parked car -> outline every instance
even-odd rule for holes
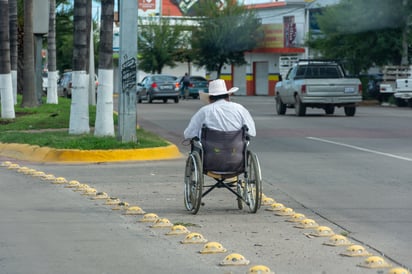
[[[199,98],[199,92],[208,92],[208,80],[205,78],[201,76],[190,76],[189,97],[191,97],[195,99]],[[177,79],[176,83],[179,85],[180,95],[181,98],[184,98],[184,92],[182,83],[181,83],[183,76]]]
[[[72,73],[71,71],[69,72],[64,72],[60,78],[58,82],[57,93],[58,91],[58,96],[62,96],[67,98],[71,98],[72,80]]]
[[[44,94],[47,94],[48,82],[48,73],[47,71],[43,71],[42,74],[42,90]]]
[[[177,77],[171,75],[161,74],[156,74],[152,75],[148,75],[143,78],[142,81],[137,84],[137,100],[140,104],[143,100],[147,100],[150,104],[155,100],[162,100],[165,104],[168,99],[173,99],[175,103],[179,103],[179,87],[177,84]]]
[[[72,92],[72,71],[67,71],[69,72],[64,72],[60,79],[59,79],[57,88],[58,96],[62,96],[67,98],[71,98]],[[96,74],[95,76],[95,84],[96,89],[95,91],[97,96],[98,78]]]

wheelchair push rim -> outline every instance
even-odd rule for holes
[[[184,201],[186,209],[194,214],[196,214],[200,208],[202,195],[203,183],[203,173],[201,161],[200,156],[197,152],[193,152],[189,154],[186,163],[185,171],[185,175],[184,179],[185,181],[184,194]]]

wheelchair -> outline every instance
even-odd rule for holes
[[[247,133],[247,126],[237,131],[219,131],[204,127],[202,129],[201,138],[193,138],[190,142],[191,146],[191,150],[186,161],[184,180],[184,201],[186,209],[192,213],[197,214],[202,203],[201,199],[207,195],[216,188],[225,188],[231,192],[236,196],[238,209],[242,210],[245,203],[248,206],[251,213],[256,213],[261,206],[262,192],[262,179],[260,167],[257,155],[248,149],[250,139]],[[209,185],[205,184],[204,175],[215,179],[215,184]]]

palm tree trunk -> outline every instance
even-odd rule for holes
[[[35,84],[35,76],[34,45],[33,22],[33,0],[25,0],[24,3],[24,58],[23,81],[24,81],[22,107],[34,107],[39,105],[39,103],[36,95]]]
[[[11,68],[10,61],[10,54],[9,31],[9,17],[8,0],[0,0],[0,87],[1,109],[1,118],[11,119],[15,118],[14,105],[12,86]]]
[[[58,104],[57,87],[58,73],[56,67],[56,27],[56,16],[55,12],[56,8],[56,0],[50,0],[49,28],[48,35],[48,76],[47,99],[47,103],[52,104]]]
[[[10,40],[10,56],[11,68],[12,80],[13,92],[14,104],[17,104],[17,85],[18,51],[18,44],[17,39],[18,35],[17,10],[17,0],[9,0],[9,18]]]
[[[96,110],[95,136],[114,136],[113,105],[113,29],[114,5],[114,0],[102,0],[101,6],[102,8],[101,16],[100,37],[99,60],[99,65],[98,76],[99,74],[98,96]]]
[[[74,0],[74,35],[73,64],[72,87],[72,97],[69,128],[69,134],[84,134],[90,132],[89,122],[88,93],[89,79],[87,74],[88,56],[88,45],[89,47],[88,33],[91,29],[87,27],[87,5],[88,0]]]

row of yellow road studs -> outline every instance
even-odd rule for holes
[[[323,244],[328,246],[341,247],[345,247],[345,250],[339,255],[350,257],[364,257],[367,258],[356,266],[373,269],[389,269],[387,273],[390,274],[410,274],[410,271],[401,267],[393,267],[382,257],[374,255],[366,250],[366,248],[360,245],[354,244],[346,237],[339,234],[335,234],[332,229],[326,226],[320,226],[315,220],[306,218],[305,214],[297,213],[291,208],[286,207],[281,203],[276,202],[273,198],[263,196],[262,199],[262,205],[268,206],[266,210],[275,212],[275,215],[280,216],[286,216],[290,217],[284,221],[294,223],[294,228],[297,228],[309,231],[302,233],[308,237],[329,237]]]
[[[184,225],[174,225],[171,221],[166,218],[160,218],[156,213],[147,213],[140,207],[136,205],[132,205],[115,197],[112,197],[104,192],[100,192],[96,189],[86,184],[83,184],[75,180],[68,181],[63,177],[59,177],[13,163],[9,161],[1,162],[1,166],[11,170],[15,170],[19,173],[36,177],[56,185],[61,185],[76,192],[93,200],[104,200],[104,205],[111,206],[112,210],[117,210],[122,211],[124,215],[143,215],[139,222],[146,223],[151,223],[150,227],[155,229],[162,228],[170,229],[165,235],[171,236],[182,235],[185,237],[179,242],[182,244],[203,244],[203,248],[198,252],[201,254],[215,254],[226,253],[227,249],[222,246],[219,242],[213,241],[208,241],[202,234],[189,231]],[[369,252],[366,248],[361,245],[352,243],[347,237],[336,233],[329,227],[319,225],[315,220],[307,218],[304,214],[295,212],[292,208],[286,207],[282,204],[277,202],[272,198],[268,197],[263,194],[262,201],[262,206],[266,206],[266,210],[274,212],[275,216],[287,217],[286,222],[292,223],[294,227],[305,231],[303,234],[308,237],[327,237],[327,239],[323,244],[327,246],[340,247],[346,247],[340,254],[347,257],[366,258],[356,266],[374,269],[388,269],[388,274],[411,274],[409,270],[401,267],[393,267],[382,257]],[[239,253],[231,253],[225,257],[220,261],[219,265],[224,266],[245,266],[250,264],[249,260]],[[270,268],[264,265],[254,265],[248,269],[246,273],[255,274],[273,273]]]
[[[111,206],[111,210],[118,210],[123,212],[122,215],[141,215],[139,222],[146,223],[151,223],[150,227],[154,229],[165,228],[169,230],[164,234],[170,236],[177,235],[181,235],[185,237],[179,242],[182,244],[203,244],[203,248],[198,252],[201,254],[217,254],[226,253],[227,249],[222,246],[219,242],[213,241],[208,241],[202,234],[189,231],[184,225],[174,225],[171,221],[166,218],[160,218],[156,213],[147,213],[140,207],[136,205],[132,205],[115,197],[113,197],[104,192],[100,192],[87,184],[83,184],[76,180],[68,180],[64,177],[60,177],[16,164],[9,161],[3,161],[1,166],[11,170],[16,170],[17,172],[37,178],[55,185],[64,185],[65,188],[70,189],[93,200],[104,200],[104,205]],[[223,258],[218,265],[223,266],[246,266],[251,263],[242,255],[238,253],[231,253]],[[266,265],[254,265],[247,270],[246,274],[275,274]]]
[[[1,162],[1,166],[17,172],[39,178],[44,181],[57,185],[62,185],[94,200],[103,200],[105,205],[111,206],[113,210],[117,210],[122,211],[124,215],[143,215],[139,222],[151,223],[150,227],[155,229],[160,228],[166,228],[170,230],[164,235],[185,235],[184,239],[180,240],[181,244],[203,244],[203,248],[198,252],[201,254],[213,254],[226,253],[227,249],[222,246],[219,242],[213,241],[208,241],[202,234],[189,231],[184,225],[175,225],[166,218],[160,218],[156,213],[146,213],[141,207],[127,203],[98,190],[86,184],[83,184],[75,180],[68,181],[63,177],[59,177],[16,164],[9,161]],[[330,228],[326,226],[320,226],[315,220],[307,218],[304,214],[298,213],[280,203],[276,202],[273,198],[267,197],[263,194],[262,201],[262,206],[266,206],[266,211],[272,211],[277,216],[288,217],[285,221],[294,224],[295,228],[305,230],[304,235],[308,237],[325,237],[329,238],[323,244],[328,246],[339,247],[346,247],[339,255],[350,257],[363,257],[367,258],[356,266],[367,268],[376,269],[389,269],[387,274],[411,274],[409,270],[401,267],[393,267],[382,257],[373,254],[366,250],[366,248],[358,244],[354,244],[345,236],[336,233]],[[242,266],[249,265],[250,261],[238,253],[231,253],[225,257],[220,261],[219,265],[224,266]],[[261,274],[266,273],[273,273],[270,268],[264,265],[254,265],[247,270],[247,273]]]

